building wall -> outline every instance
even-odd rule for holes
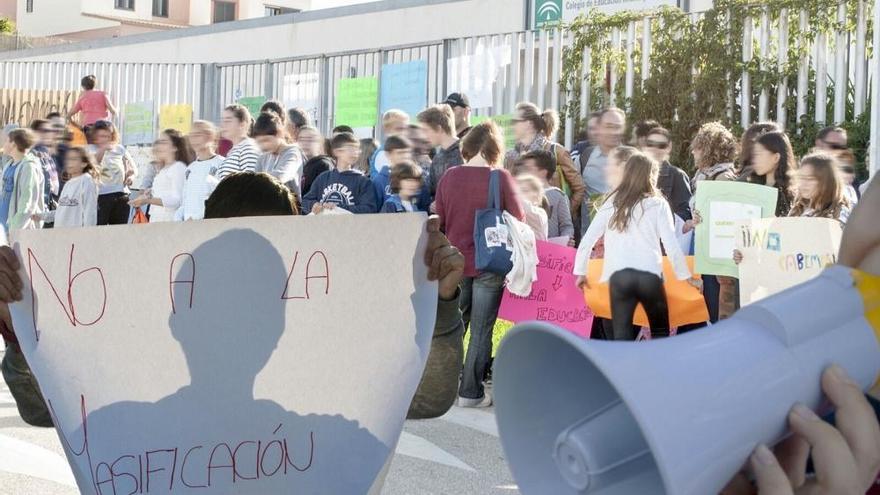
[[[518,31],[525,27],[524,8],[512,8],[522,3],[511,0],[390,0],[381,2],[267,18],[140,36],[131,39],[101,40],[63,48],[34,50],[9,53],[8,58],[39,60],[123,62],[217,63],[304,56],[429,42],[451,38]],[[389,7],[403,4],[402,9]]]
[[[83,4],[93,0],[34,0],[34,13],[25,13],[26,1],[18,1],[16,25],[19,32],[24,35],[35,37],[60,35],[72,32],[109,28],[117,26],[117,22],[109,21],[87,17],[81,15]]]
[[[17,0],[0,0],[0,17],[5,17],[15,21],[17,14]]]

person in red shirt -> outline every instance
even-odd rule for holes
[[[69,119],[81,112],[81,123],[84,131],[88,136],[88,130],[98,121],[111,121],[111,118],[117,114],[117,110],[106,93],[95,89],[97,82],[95,75],[88,75],[81,80],[81,85],[83,92],[68,115]]]
[[[503,137],[500,129],[493,121],[486,121],[472,128],[462,141],[461,148],[464,165],[449,169],[438,184],[436,196],[436,210],[440,217],[442,227],[452,244],[464,254],[466,262],[461,288],[461,307],[466,328],[470,323],[470,338],[459,393],[458,406],[463,407],[489,407],[493,400],[486,394],[482,383],[491,356],[492,334],[503,292],[504,276],[488,273],[479,273],[475,267],[474,224],[476,210],[485,209],[488,201],[490,174],[493,169],[499,169],[502,175],[501,186],[501,208],[522,221],[525,215],[517,196],[517,187],[511,175],[501,167],[504,154]]]

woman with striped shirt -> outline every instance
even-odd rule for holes
[[[238,104],[234,104],[225,108],[221,123],[221,133],[223,137],[231,141],[233,145],[222,164],[218,172],[218,178],[221,180],[231,174],[247,171],[251,172],[255,171],[260,152],[254,140],[248,137],[253,120],[247,108]]]

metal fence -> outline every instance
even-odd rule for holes
[[[100,63],[74,62],[9,62],[0,62],[0,87],[8,89],[79,91],[82,77],[93,73],[100,82],[101,88],[108,92],[121,110],[124,104],[151,101],[157,109],[162,105],[182,103],[192,104],[195,117],[202,114],[203,65],[199,64]],[[21,105],[34,105],[38,102],[22,101]]]
[[[559,108],[567,97],[579,99],[580,115],[568,115],[564,144],[572,145],[573,118],[583,119],[589,111],[614,102],[618,84],[625,100],[633,95],[639,81],[647,78],[651,70],[651,21],[636,21],[610,35],[610,42],[628,54],[622,67],[613,64],[607,68],[607,93],[602,101],[593,101],[586,83],[580,95],[562,95],[559,89],[563,50],[572,43],[572,34],[562,31],[529,31],[445,40],[413,45],[301,58],[204,65],[17,62],[0,62],[0,82],[6,87],[35,87],[47,89],[75,89],[82,74],[95,73],[118,103],[152,100],[156,103],[191,103],[195,116],[217,121],[223,107],[243,96],[262,96],[280,100],[291,99],[291,91],[301,92],[292,98],[313,102],[313,114],[320,128],[326,132],[335,125],[336,86],[341,79],[380,75],[382,64],[426,60],[429,72],[426,104],[441,101],[446,93],[476,86],[478,80],[492,77],[490,102],[475,109],[476,116],[510,114],[518,101],[533,101],[540,107]],[[806,115],[808,93],[814,92],[817,98],[813,116],[817,122],[843,122],[848,103],[848,90],[852,88],[851,105],[856,116],[867,110],[869,91],[879,94],[876,61],[870,71],[866,35],[868,23],[866,1],[858,1],[857,31],[818,36],[813,42],[802,37],[796,41],[802,46],[810,42],[809,55],[802,60],[795,93],[797,116]],[[788,51],[775,48],[787,45],[789,30],[786,16],[772,24],[766,12],[745,24],[743,60],[773,54],[778,64],[786,64]],[[741,74],[738,106],[731,102],[727,117],[746,126],[756,120],[786,121],[786,101],[790,93],[784,83],[779,88],[775,108],[770,108],[771,96],[765,91],[757,96],[756,112],[752,112],[752,84],[749,73]],[[874,97],[871,143],[876,151],[880,134],[880,114]],[[835,84],[830,115],[826,111],[827,88],[835,81],[847,83]],[[803,33],[810,19],[804,10],[797,17]],[[845,3],[840,6],[837,19],[845,20],[848,14]],[[483,71],[490,53],[493,74]],[[808,87],[811,68],[815,70],[815,87]],[[875,9],[876,25],[880,25],[880,9]],[[871,153],[876,170],[879,152]],[[589,68],[590,50],[582,54]],[[455,66],[467,60],[473,67]],[[874,46],[880,46],[876,28]],[[585,71],[582,78],[589,79],[592,75]]]

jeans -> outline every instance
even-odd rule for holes
[[[644,307],[651,327],[652,338],[669,337],[669,314],[665,290],[662,279],[657,274],[631,269],[625,269],[615,272],[610,279],[610,291],[614,340],[622,340],[631,341],[636,339],[638,332],[632,324],[633,316],[639,303]]]
[[[504,276],[487,273],[483,273],[476,277],[465,277],[461,283],[461,296],[460,303],[465,327],[470,327],[470,336],[459,391],[459,396],[472,399],[481,399],[484,395],[483,382],[486,370],[491,357],[492,345],[492,335],[503,293]]]
[[[29,367],[21,350],[15,345],[8,345],[1,363],[2,375],[16,403],[21,418],[29,425],[44,427],[53,427],[53,422],[36,380]]]

